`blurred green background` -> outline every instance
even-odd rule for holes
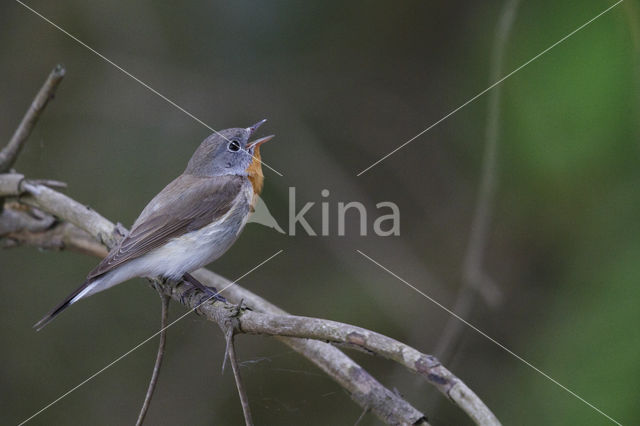
[[[286,236],[256,224],[249,224],[236,245],[211,267],[231,280],[282,248],[286,252],[240,282],[292,313],[354,323],[389,335],[428,353],[434,352],[449,315],[356,253],[359,248],[447,306],[454,304],[479,184],[488,98],[483,96],[360,177],[355,174],[488,86],[491,48],[503,2],[356,2],[86,1],[29,0],[28,4],[215,128],[245,127],[265,117],[269,119],[261,133],[278,135],[263,149],[263,159],[285,176],[266,171],[265,201],[278,221],[286,227],[289,187],[295,187],[298,203],[317,202],[309,216],[315,229],[320,230],[320,190],[329,189],[333,215],[338,201],[363,201],[375,218],[375,203],[391,199],[401,208],[400,237],[357,236],[358,221],[350,217],[346,237]],[[497,192],[484,269],[503,291],[503,304],[491,309],[479,301],[468,320],[623,424],[640,424],[640,309],[640,157],[638,141],[638,64],[640,4],[628,0],[502,83]],[[15,168],[28,176],[66,181],[69,195],[128,227],[149,199],[179,173],[208,130],[13,1],[0,4],[0,130],[7,141],[43,80],[57,62],[68,69],[54,102],[47,107]],[[2,424],[17,424],[158,329],[159,299],[143,280],[135,280],[79,303],[39,334],[30,326],[81,282],[97,260],[69,252],[53,253],[24,248],[0,252],[0,415]],[[230,371],[220,374],[224,344],[218,328],[191,315],[169,330],[166,359],[147,424],[241,424],[242,414]],[[270,338],[240,336],[238,349],[256,424],[353,424],[362,412],[343,390],[309,363]],[[478,334],[468,329],[445,363],[489,405],[504,424],[611,424],[605,418]],[[35,418],[30,424],[132,424],[137,416],[155,356],[155,339]],[[505,52],[505,75],[609,6],[612,1],[522,1]],[[392,363],[357,353],[349,353],[388,387],[395,388],[436,425],[469,424],[469,420],[433,388]],[[381,424],[371,413],[360,424]],[[185,311],[174,303],[173,318]]]

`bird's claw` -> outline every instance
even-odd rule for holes
[[[224,297],[220,295],[215,287],[204,286],[207,290],[206,294],[208,295],[207,300],[212,300],[219,301],[224,303],[228,302],[227,301]]]
[[[182,304],[186,304],[186,301],[192,297],[196,292],[200,291],[201,295],[198,301],[198,306],[203,304],[211,300],[217,301],[225,303],[228,301],[218,293],[215,287],[204,286],[204,290],[202,290],[196,286],[186,281],[184,281],[188,284],[188,288],[181,294],[180,299]]]
[[[190,299],[193,294],[197,289],[196,287],[189,285],[187,289],[183,292],[182,292],[180,296],[180,300],[183,305],[186,305],[187,300]]]

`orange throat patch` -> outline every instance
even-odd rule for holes
[[[252,185],[253,189],[253,196],[251,204],[251,211],[253,211],[258,197],[262,191],[264,184],[264,175],[263,175],[261,159],[260,148],[261,147],[257,146],[254,152],[254,156],[253,160],[247,169],[246,169],[248,177]]]

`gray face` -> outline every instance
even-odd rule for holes
[[[184,173],[199,176],[246,175],[246,170],[253,160],[254,146],[247,150],[247,146],[251,133],[251,129],[234,128],[222,130],[219,132],[224,138],[217,133],[212,134],[203,141],[191,158]]]

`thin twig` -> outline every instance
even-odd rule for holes
[[[484,254],[486,249],[492,213],[492,207],[497,186],[497,162],[499,133],[500,105],[502,86],[498,85],[489,95],[487,118],[485,133],[485,145],[480,186],[463,266],[462,283],[452,310],[463,317],[468,317],[473,307],[478,293],[482,295],[489,306],[495,306],[501,302],[501,293],[496,285],[483,271]],[[502,13],[497,27],[493,47],[490,76],[490,81],[496,81],[501,75],[508,38],[515,19],[520,0],[507,0],[503,7]],[[463,323],[452,317],[448,321],[434,352],[443,360],[447,360],[448,356],[464,329]]]
[[[365,407],[360,415],[354,424],[354,426],[358,426],[369,410],[368,407]]]
[[[162,290],[157,288],[161,301],[161,326],[157,354],[152,374],[143,404],[140,411],[136,424],[136,426],[141,426],[143,423],[156,387],[165,351],[166,339],[166,332],[168,321],[168,312],[170,300],[171,300]]]
[[[46,250],[68,250],[102,258],[106,256],[108,252],[105,247],[84,231],[67,222],[57,222],[51,216],[47,216],[45,220],[36,221],[27,213],[14,210],[6,207],[0,215],[0,248],[8,248],[28,246]],[[32,223],[43,224],[49,223],[49,227],[38,229],[32,229]]]
[[[51,72],[31,104],[25,115],[7,145],[0,152],[0,173],[6,172],[12,167],[37,121],[48,102],[52,98],[57,87],[65,75],[65,68],[61,65],[57,65]]]
[[[227,342],[227,351],[225,355],[229,359],[233,372],[236,385],[241,403],[246,426],[253,426],[253,422],[248,399],[241,377],[235,351],[234,338],[234,329],[229,329],[226,336]]]

